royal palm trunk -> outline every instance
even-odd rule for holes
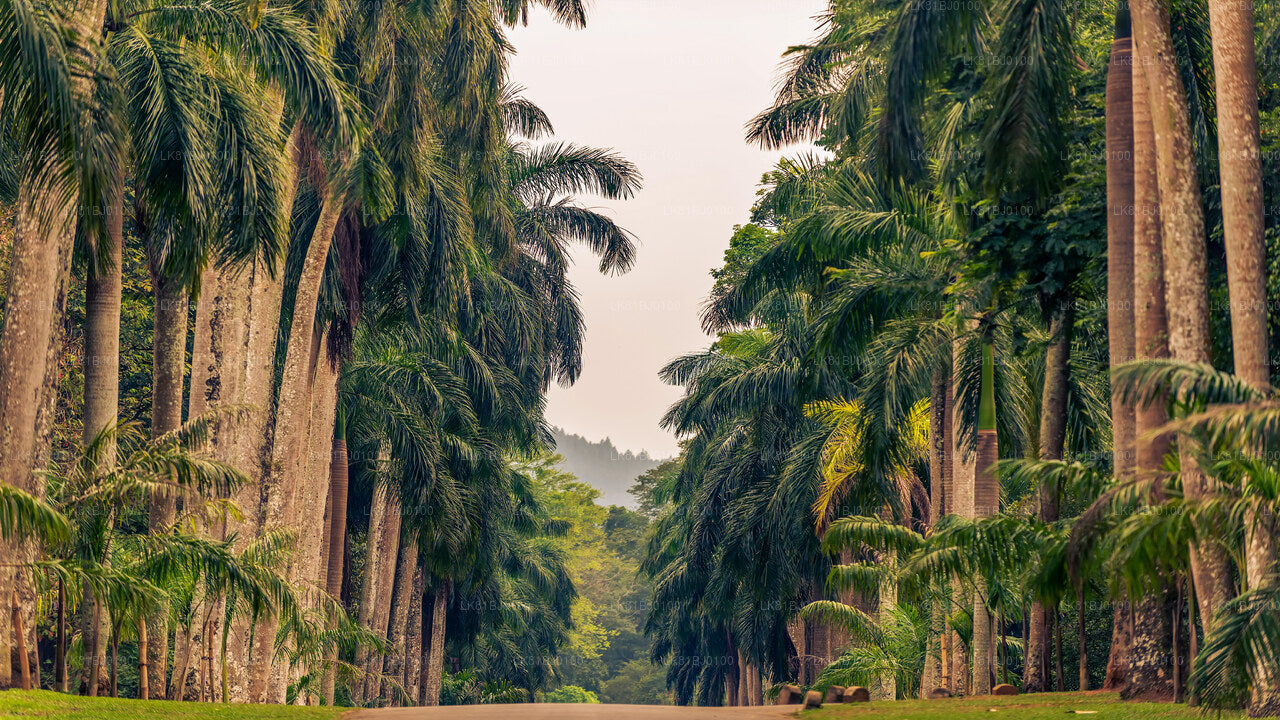
[[[996,428],[994,374],[994,354],[990,343],[983,346],[982,363],[982,380],[977,433],[976,464],[974,469],[973,498],[973,519],[989,517],[998,512],[999,492],[994,466],[998,456],[998,442]],[[992,653],[992,628],[986,591],[981,582],[974,598],[973,635],[973,695],[986,695],[991,693]]]
[[[429,641],[426,651],[427,657],[423,673],[422,686],[422,705],[432,707],[439,705],[443,679],[443,663],[446,638],[446,614],[450,591],[450,583],[446,581],[438,581],[434,587],[431,600],[431,623]]]
[[[1231,312],[1233,360],[1236,375],[1258,389],[1270,387],[1264,218],[1253,2],[1215,0],[1209,3],[1217,100],[1220,180],[1224,238],[1226,249]],[[1250,514],[1246,519],[1245,573],[1248,587],[1257,587],[1270,575],[1275,563],[1274,518]],[[1275,674],[1260,666],[1255,669],[1250,714],[1261,716],[1280,713],[1280,691]]]
[[[1168,9],[1160,0],[1133,0],[1131,7],[1139,61],[1144,71],[1147,98],[1151,113],[1162,223],[1169,348],[1174,359],[1189,363],[1209,364],[1209,323],[1205,226],[1189,117],[1189,108],[1170,33]],[[1209,540],[1194,542],[1190,552],[1197,602],[1207,630],[1211,627],[1218,610],[1233,596],[1231,565],[1224,551]],[[1194,501],[1215,494],[1217,483],[1197,470],[1190,438],[1183,438],[1180,448],[1184,494]]]
[[[1134,237],[1135,352],[1138,360],[1168,358],[1168,331],[1160,198],[1157,175],[1155,139],[1148,90],[1146,64],[1135,62],[1133,77],[1134,159],[1135,200]],[[1169,696],[1168,645],[1161,603],[1140,599],[1131,605],[1128,671],[1122,696],[1138,698],[1164,698]],[[1169,452],[1171,440],[1167,435],[1156,436],[1152,432],[1168,421],[1163,401],[1136,408],[1136,452],[1135,475],[1140,479],[1158,482],[1165,455]],[[1150,498],[1153,503],[1161,501],[1163,492],[1154,492]]]

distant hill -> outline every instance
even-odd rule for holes
[[[619,451],[608,437],[597,443],[575,434],[568,434],[556,427],[553,431],[556,447],[555,452],[564,458],[561,468],[600,490],[602,494],[599,505],[621,505],[634,508],[638,502],[627,492],[637,477],[662,463],[663,459],[652,458],[645,450],[637,454],[630,451]]]

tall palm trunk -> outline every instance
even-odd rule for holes
[[[1235,374],[1258,389],[1270,387],[1265,246],[1256,58],[1253,2],[1212,1],[1209,5],[1217,98],[1219,157],[1224,237],[1226,248]],[[1247,586],[1256,588],[1272,571],[1276,558],[1274,517],[1260,516],[1248,516],[1245,555]],[[1274,673],[1255,668],[1255,680],[1249,713],[1261,716],[1280,713],[1280,690]]]
[[[963,453],[960,447],[961,428],[962,418],[955,411],[955,392],[958,381],[956,375],[960,366],[958,341],[953,341],[952,375],[948,384],[947,395],[946,443],[949,451],[944,464],[944,480],[946,504],[945,513],[970,518],[972,511],[972,477],[974,462],[973,453]],[[949,646],[948,663],[949,672],[947,689],[957,695],[966,695],[969,688],[967,650],[957,631],[948,627],[946,634]],[[954,577],[948,609],[949,615],[953,606],[965,607],[968,603],[965,587],[958,577]]]
[[[1157,177],[1161,207],[1170,351],[1175,359],[1191,363],[1209,363],[1209,321],[1204,220],[1189,118],[1189,108],[1170,34],[1168,8],[1159,0],[1133,0],[1131,8],[1140,64],[1143,68],[1154,133]],[[1210,628],[1218,610],[1232,597],[1232,570],[1225,552],[1209,540],[1193,543],[1190,554],[1196,595],[1206,627]],[[1193,501],[1216,493],[1215,481],[1198,471],[1189,437],[1180,446],[1184,494]]]
[[[1046,352],[1044,381],[1041,404],[1039,439],[1041,460],[1061,460],[1064,455],[1069,378],[1070,348],[1073,336],[1074,312],[1068,301],[1055,313],[1050,326],[1051,340]],[[1048,648],[1048,612],[1041,602],[1032,603],[1030,612],[1024,690],[1028,692],[1042,692],[1047,690],[1046,663]],[[1045,522],[1055,522],[1059,515],[1059,489],[1042,487],[1039,498],[1039,518]],[[1109,311],[1115,301],[1109,298]]]
[[[114,427],[118,413],[119,381],[120,318],[122,294],[123,181],[117,177],[117,185],[110,199],[105,237],[101,238],[96,260],[90,262],[85,295],[84,380],[83,443],[87,447],[99,440],[102,433]],[[82,635],[84,640],[87,695],[98,695],[100,677],[106,661],[107,640],[110,633],[108,611],[87,583],[85,589]],[[112,435],[100,438],[98,462],[107,469],[115,463],[115,441]]]
[[[1108,274],[1107,293],[1109,363],[1112,369],[1135,358],[1134,309],[1134,182],[1133,68],[1132,41],[1127,7],[1122,5],[1117,12],[1107,80],[1106,101]],[[1113,467],[1117,477],[1131,476],[1136,461],[1135,430],[1135,410],[1114,388],[1111,395],[1113,439]],[[1113,611],[1113,626],[1104,689],[1120,690],[1126,682],[1130,641],[1127,603],[1116,602]],[[1047,636],[1043,631],[1044,611],[1040,609],[1041,641],[1047,648]]]
[[[401,680],[409,699],[411,705],[418,705],[421,700],[421,682],[423,663],[424,601],[426,576],[422,563],[416,563],[408,613],[405,647],[405,661]]]
[[[20,179],[0,340],[0,451],[0,483],[39,495],[43,488],[33,470],[48,454],[42,449],[41,408],[51,408],[57,376],[56,366],[61,350],[61,334],[55,330],[62,322],[77,220],[78,188],[61,175],[53,149],[34,161],[35,172]],[[81,38],[97,38],[107,9],[105,0],[76,0],[65,10],[68,28]],[[34,612],[34,594],[13,567],[0,568],[0,598],[18,591],[24,620]],[[7,659],[12,656],[14,639],[11,630],[0,626],[0,681],[0,689],[10,687],[12,667]],[[31,543],[0,541],[0,556],[25,561],[34,559],[36,551]],[[93,91],[90,76],[84,74],[71,76],[72,96],[82,100],[90,99]],[[45,412],[45,426],[52,428],[52,421]]]
[[[189,301],[185,284],[162,276],[153,263],[152,279],[155,295],[153,338],[153,392],[151,426],[151,436],[153,440],[181,427]],[[155,631],[148,633],[149,640],[146,654],[149,658],[150,698],[163,699],[166,683],[168,648],[168,633],[166,627],[167,603],[161,603],[160,607],[151,617],[140,622],[140,630],[144,630],[147,622],[155,624]],[[150,532],[154,534],[167,532],[174,523],[176,511],[175,498],[158,493],[150,499],[148,523]]]
[[[945,466],[948,452],[946,426],[948,416],[946,407],[947,393],[947,375],[944,367],[934,371],[931,387],[930,402],[930,500],[929,523],[930,527],[936,526],[946,512]],[[942,603],[936,602],[930,606],[930,629],[921,686],[921,696],[926,697],[932,690],[946,685],[945,659],[944,654],[946,644],[943,640],[946,630],[945,608]]]
[[[303,454],[310,418],[313,365],[308,354],[314,351],[313,343],[318,300],[330,246],[342,210],[343,198],[341,193],[327,193],[322,203],[320,216],[308,245],[297,287],[276,408],[270,472],[262,489],[264,531],[285,528],[301,531],[301,525],[295,517],[295,499],[298,494],[297,482],[305,482]],[[251,660],[250,696],[256,701],[279,701],[283,699],[288,681],[287,659],[276,654],[263,643],[255,643]],[[293,563],[289,577],[295,582],[306,580],[299,575],[307,563]],[[268,637],[273,636],[278,619],[270,617],[261,624]]]
[[[388,652],[381,670],[387,678],[382,685],[382,696],[388,699],[390,704],[399,705],[401,699],[396,695],[392,679],[403,677],[403,672],[407,648],[407,637],[414,578],[417,572],[418,562],[418,550],[416,536],[410,536],[401,543],[398,565],[392,595],[393,599],[388,629]]]
[[[387,619],[380,608],[389,607],[392,582],[399,545],[400,527],[400,504],[394,496],[395,491],[379,485],[374,492],[367,543],[358,621],[361,626],[380,635],[385,635]],[[366,672],[365,676],[357,679],[355,695],[358,702],[366,702],[374,698],[378,689],[375,672],[383,667],[381,657],[370,657],[368,651],[361,649],[358,653],[356,665]]]
[[[973,487],[973,519],[989,517],[999,512],[999,486],[993,467],[998,458],[994,378],[994,354],[990,343],[984,343],[982,358],[982,377],[977,434],[976,462]],[[974,598],[973,633],[973,695],[989,695],[992,688],[992,626],[986,590],[981,580]]]
[[[446,580],[437,582],[432,593],[430,638],[427,650],[427,660],[423,672],[422,685],[423,689],[421,702],[423,706],[433,707],[439,705],[443,679],[443,663],[446,638],[446,614],[450,591],[450,583]]]
[[[341,594],[347,513],[349,473],[346,440],[345,418],[339,407],[333,441],[330,474],[330,522],[325,587],[328,594],[336,600]],[[328,704],[332,705],[335,697],[336,669],[332,665],[326,669],[322,690]],[[336,659],[336,651],[330,657],[331,662]]]
[[[1134,237],[1135,353],[1138,360],[1169,357],[1162,231],[1155,151],[1155,140],[1148,91],[1146,66],[1135,62],[1133,77],[1134,159],[1135,198]],[[1158,599],[1142,599],[1131,606],[1129,668],[1122,695],[1127,698],[1165,699],[1170,696],[1166,634],[1162,604]],[[1163,401],[1136,408],[1136,478],[1156,480],[1172,441],[1167,435],[1155,436],[1152,432],[1167,422]],[[1162,493],[1153,493],[1152,502],[1159,502]]]

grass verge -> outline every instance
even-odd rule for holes
[[[143,701],[127,699],[91,698],[46,691],[29,691],[12,690],[0,692],[0,718],[45,718],[61,720],[333,720],[351,708],[319,707],[295,707],[275,705],[230,705],[169,701]]]
[[[1007,697],[987,697],[938,700],[909,700],[851,705],[829,704],[818,710],[800,712],[795,715],[804,720],[842,720],[846,719],[889,720],[930,720],[968,718],[983,718],[987,720],[1003,717],[1021,720],[1065,720],[1070,717],[1085,720],[1204,720],[1206,716],[1202,710],[1181,704],[1127,702],[1120,700],[1117,693],[1099,692],[1081,693],[1046,693]],[[1213,715],[1221,720],[1233,720],[1244,717],[1243,712]]]

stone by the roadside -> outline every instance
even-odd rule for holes
[[[842,686],[832,685],[827,688],[824,699],[824,703],[838,703],[843,702],[843,696],[846,688]]]
[[[928,698],[931,699],[946,699],[952,697],[951,692],[945,688],[936,688],[929,693]]]
[[[816,709],[822,707],[822,693],[815,690],[809,690],[805,696],[804,707],[806,710],[811,709]]]
[[[842,701],[846,703],[861,703],[870,701],[870,693],[867,688],[859,686],[845,688]]]
[[[803,694],[797,686],[791,685],[784,685],[777,696],[777,705],[783,705],[798,704],[802,702]]]
[[[1009,684],[1003,684],[1003,683],[995,686],[992,690],[992,694],[998,696],[1015,696],[1019,694],[1017,688]]]

